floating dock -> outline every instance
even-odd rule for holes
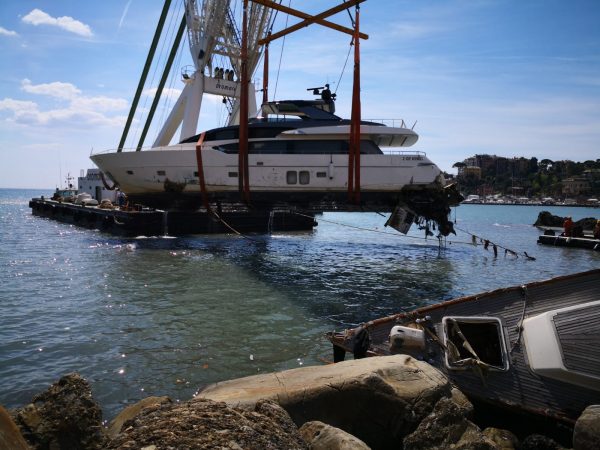
[[[600,251],[600,239],[576,237],[555,236],[549,235],[540,235],[538,238],[538,244],[565,247],[582,248]]]
[[[314,219],[314,214],[297,214],[289,210],[221,210],[218,216],[204,211],[165,211],[138,206],[132,209],[105,209],[94,206],[88,206],[34,197],[29,203],[33,215],[44,217],[90,229],[97,229],[103,232],[126,237],[139,236],[157,236],[168,235],[175,236],[197,234],[216,234],[236,232],[243,233],[255,232],[262,233],[273,231],[310,231],[318,224]]]

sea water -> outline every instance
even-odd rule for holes
[[[414,226],[407,237],[383,226],[387,217],[374,213],[327,213],[317,216],[318,225],[313,232],[256,234],[246,237],[223,235],[179,237],[159,236],[121,238],[32,216],[27,200],[51,191],[0,190],[0,403],[9,408],[21,406],[64,374],[77,371],[90,381],[93,393],[109,419],[126,405],[149,395],[167,395],[174,399],[188,400],[200,387],[216,381],[321,363],[331,358],[332,348],[323,336],[326,331],[343,329],[368,320],[460,296],[600,267],[600,252],[536,245],[540,231],[531,225],[544,208],[557,215],[572,215],[574,219],[600,216],[600,209],[561,207],[462,205],[451,212],[458,234],[445,239],[443,245]],[[488,248],[472,245],[472,234],[492,242]],[[498,257],[493,256],[493,243],[518,252],[518,258],[498,247]],[[537,259],[525,259],[524,252]]]

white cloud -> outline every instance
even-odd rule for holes
[[[177,99],[180,95],[182,91],[182,90],[175,88],[164,88],[162,92],[162,98],[165,98],[165,96],[171,99]],[[157,89],[158,88],[151,88],[143,90],[143,95],[145,95],[149,97],[153,97],[156,95]]]
[[[6,29],[6,28],[0,26],[0,35],[8,36],[10,37],[14,37],[18,36],[18,33],[14,31]]]
[[[78,35],[86,37],[91,37],[93,34],[91,28],[87,25],[69,16],[53,17],[41,10],[36,8],[22,18],[22,22],[36,26],[39,25],[46,25],[55,26]]]
[[[0,111],[5,111],[10,114],[4,120],[28,126],[53,126],[60,125],[78,128],[84,126],[94,125],[99,126],[121,126],[125,121],[124,116],[114,114],[126,110],[128,103],[125,99],[102,96],[86,96],[74,85],[70,83],[58,82],[46,83],[35,85],[25,78],[21,83],[21,89],[27,93],[55,98],[64,103],[58,108],[43,110],[37,102],[6,98],[0,101]]]
[[[128,106],[128,102],[124,99],[118,98],[112,98],[104,96],[99,96],[97,97],[79,97],[72,100],[71,105],[74,107],[81,109],[101,111],[125,110]]]
[[[80,95],[81,91],[72,84],[68,83],[59,82],[45,83],[36,85],[32,85],[30,79],[23,79],[21,83],[21,89],[26,92],[36,94],[49,96],[62,99],[73,99]]]
[[[37,105],[35,102],[27,101],[15,100],[10,98],[6,98],[0,101],[0,110],[8,110],[17,113],[25,112],[37,109]]]

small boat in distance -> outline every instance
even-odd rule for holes
[[[589,404],[600,404],[600,269],[589,271],[463,297],[374,320],[345,331],[328,333],[328,339],[334,344],[334,361],[342,360],[346,352],[353,352],[355,357],[374,356],[403,353],[425,360],[442,371],[459,389],[472,399],[573,423]]]

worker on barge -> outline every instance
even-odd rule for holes
[[[567,237],[571,237],[573,232],[573,227],[574,225],[571,216],[567,216],[563,224],[563,236]]]

